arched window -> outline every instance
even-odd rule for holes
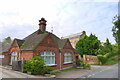
[[[64,63],[72,63],[72,54],[70,53],[65,53],[64,56]]]
[[[51,52],[41,52],[41,56],[44,60],[45,65],[55,65],[55,53]]]

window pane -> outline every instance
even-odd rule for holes
[[[50,52],[46,52],[46,55],[50,55]]]
[[[44,60],[44,63],[47,64],[55,64],[55,54],[52,52],[41,52],[41,56]],[[43,53],[44,53],[44,54],[43,55]]]
[[[70,53],[65,53],[64,56],[64,61],[65,63],[70,62],[72,62],[72,54]]]

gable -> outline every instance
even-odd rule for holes
[[[50,34],[48,35],[40,42],[39,46],[46,46],[53,47],[57,47],[57,45],[51,35]]]
[[[68,39],[63,47],[65,49],[73,49],[72,45],[71,45],[69,40]]]
[[[11,44],[9,51],[10,49],[10,52],[14,50],[17,50],[18,52],[19,48],[19,47],[15,39],[12,44],[12,46]]]

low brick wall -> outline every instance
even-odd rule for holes
[[[86,63],[94,64],[98,64],[98,60],[97,56],[89,55],[83,55],[83,61]]]
[[[0,59],[0,65],[9,65],[10,63],[11,55],[1,55],[5,57],[1,58]]]

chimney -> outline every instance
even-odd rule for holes
[[[47,21],[43,18],[42,17],[40,21],[39,19],[39,29],[44,32],[46,31],[46,23]]]

